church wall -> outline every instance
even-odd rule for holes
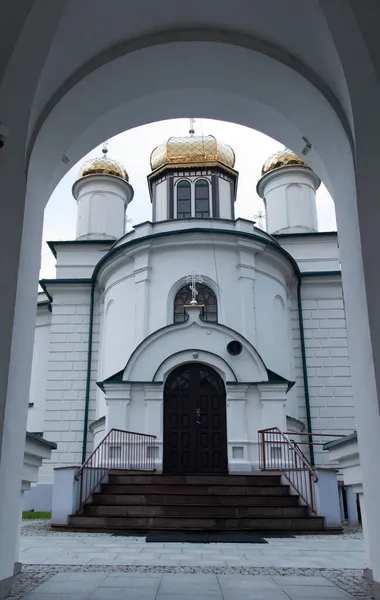
[[[29,408],[28,413],[27,430],[31,432],[44,432],[45,403],[45,395],[46,379],[49,357],[49,345],[51,326],[51,314],[47,306],[37,308],[32,368],[29,402],[35,405]]]
[[[340,270],[340,264],[338,242],[336,233],[332,233],[330,237],[325,235],[319,236],[317,234],[297,237],[287,236],[277,236],[276,238],[283,248],[293,256],[297,262],[300,269],[305,272],[318,271]]]
[[[107,288],[104,294],[104,315],[102,337],[102,345],[101,350],[102,354],[101,379],[105,379],[113,375],[124,368],[129,357],[135,347],[135,321],[136,317],[135,296],[135,284],[133,275],[125,273],[125,278],[116,285],[111,287]]]
[[[218,178],[219,184],[219,218],[231,219],[233,215],[231,212],[231,207],[234,205],[231,201],[231,182],[221,178]]]
[[[201,238],[197,244],[187,248],[186,240],[182,239],[180,247],[177,240],[175,241],[176,251],[171,246],[160,250],[156,247],[151,253],[149,279],[149,295],[150,299],[149,316],[149,329],[150,333],[173,322],[173,307],[175,293],[184,283],[185,277],[193,270],[201,274],[207,284],[213,288],[218,298],[218,321],[241,332],[241,315],[236,303],[236,290],[238,286],[237,275],[237,267],[238,257],[236,248],[229,245],[217,246],[214,253],[208,242],[207,247],[207,252]]]
[[[156,184],[155,191],[155,221],[165,220],[169,218],[168,213],[168,193],[167,189],[168,185],[167,179]]]
[[[58,279],[63,278],[91,278],[94,269],[96,265],[110,249],[110,242],[88,245],[81,243],[76,244],[72,242],[65,244],[57,244],[56,249],[57,254],[56,267],[56,276]]]
[[[354,404],[346,330],[344,306],[341,284],[339,280],[331,281],[321,278],[317,280],[313,278],[302,283],[302,300],[308,379],[313,432],[334,433],[345,435],[352,433],[355,428],[354,411]],[[303,383],[301,351],[297,309],[295,301],[292,306],[293,339],[296,370],[299,418],[306,424],[306,412]],[[320,446],[315,446],[316,463],[331,466],[327,455],[323,454]],[[329,438],[320,438],[325,442]]]
[[[60,465],[81,464],[86,380],[90,307],[90,286],[69,285],[61,286],[56,285],[51,292],[53,296],[53,306],[46,387],[44,438],[57,443],[57,450],[53,451],[50,460],[43,463],[40,472],[39,483],[52,483],[53,467]],[[89,422],[95,419],[95,409],[97,366],[100,326],[99,303],[96,299],[94,310],[93,340]],[[92,451],[92,440],[90,432],[88,437],[87,452]]]
[[[269,273],[267,274],[260,270],[256,271],[255,288],[256,326],[256,348],[261,355],[267,367],[286,378],[291,379],[292,374],[290,357],[291,353],[291,345],[289,337],[288,304],[288,293],[283,280]],[[259,264],[257,260],[258,267],[265,268],[263,264]]]

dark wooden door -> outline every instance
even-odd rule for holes
[[[190,474],[200,474],[227,473],[226,397],[224,384],[220,376],[212,369],[204,364],[190,363],[179,367],[170,374],[165,384],[164,397],[164,443],[163,470],[167,473]]]

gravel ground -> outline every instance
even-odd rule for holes
[[[60,531],[51,529],[49,520],[25,520],[22,522],[21,533],[22,536],[38,536],[55,537],[63,535],[74,537],[78,535],[78,533],[65,530]],[[343,534],[338,534],[340,539],[363,539],[363,534],[361,526],[343,525]],[[302,539],[331,539],[331,535],[301,535]],[[90,532],[87,536],[96,537],[108,537],[112,534],[104,533],[96,533]],[[131,537],[131,542],[138,537]]]
[[[271,575],[323,576],[345,591],[362,600],[375,600],[372,584],[363,578],[360,570],[301,569],[289,568],[284,569],[272,568],[244,568],[232,567],[228,568],[218,567],[168,567],[98,566],[94,565],[88,566],[54,566],[30,565],[23,567],[22,573],[15,578],[13,594],[8,600],[19,600],[38,586],[56,574],[62,572],[103,572],[110,573],[114,572],[165,573],[179,573],[194,574],[203,573],[243,575]]]

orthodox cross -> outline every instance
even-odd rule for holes
[[[260,229],[264,229],[264,221],[266,216],[264,212],[262,210],[258,210],[257,214],[256,214],[252,217],[256,220],[255,221],[257,220],[257,225]]]
[[[106,156],[108,152],[108,140],[104,142],[102,148],[102,152],[104,156]]]
[[[190,123],[190,128],[189,133],[190,135],[194,135],[195,131],[194,127],[195,121],[194,117],[189,119]]]
[[[198,295],[198,291],[196,288],[196,283],[200,284],[204,281],[201,275],[199,275],[193,270],[185,279],[186,283],[190,283],[190,289],[192,293],[192,299],[190,303],[192,305],[198,304],[197,303],[196,296]]]

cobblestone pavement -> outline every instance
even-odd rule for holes
[[[20,549],[20,559],[24,566],[21,574],[16,577],[13,594],[9,600],[154,600],[175,600],[195,598],[202,600],[207,596],[208,600],[265,600],[336,599],[361,598],[365,600],[375,598],[371,583],[362,578],[362,569],[367,565],[361,531],[357,528],[349,528],[341,536],[301,536],[285,539],[268,539],[268,544],[147,544],[144,537],[114,536],[110,534],[88,534],[50,530],[47,522],[23,522]]]

